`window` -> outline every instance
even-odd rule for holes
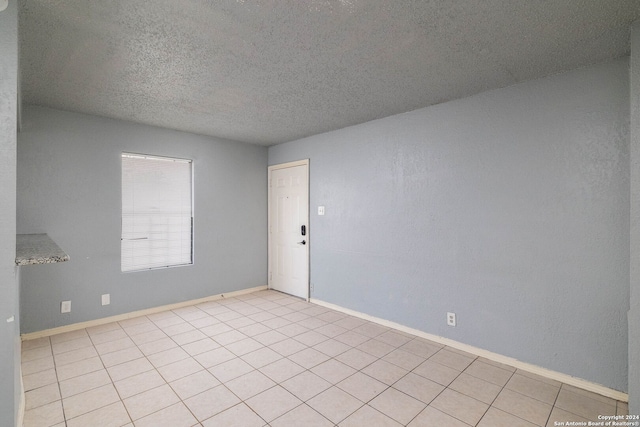
[[[121,270],[124,272],[193,264],[192,244],[193,228],[192,191],[192,161],[189,160],[122,153],[122,223],[121,246]]]

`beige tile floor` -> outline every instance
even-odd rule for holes
[[[453,427],[552,426],[555,421],[595,421],[598,415],[627,414],[626,404],[392,329],[272,291],[263,291],[81,330],[23,342],[22,365],[26,397],[25,427],[112,427],[271,426],[449,426]]]

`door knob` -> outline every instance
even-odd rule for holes
[[[306,245],[306,241],[304,240],[300,242],[297,243],[301,245]]]

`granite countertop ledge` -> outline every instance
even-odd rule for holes
[[[71,258],[46,234],[18,234],[16,237],[16,258],[15,262],[17,266],[55,263],[68,261]]]

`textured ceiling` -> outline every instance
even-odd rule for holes
[[[328,131],[621,56],[629,53],[629,24],[640,17],[640,0],[487,0],[470,2],[457,0],[150,0],[20,0],[20,31],[22,102],[111,117],[252,143],[270,145]]]

